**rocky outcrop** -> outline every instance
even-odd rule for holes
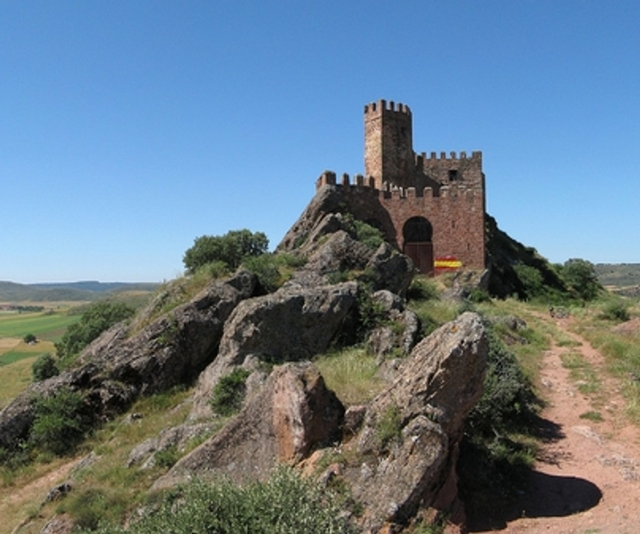
[[[291,285],[271,294],[246,300],[237,306],[225,325],[218,356],[199,377],[191,418],[195,419],[211,415],[209,400],[215,384],[235,367],[243,365],[253,370],[259,362],[277,363],[306,360],[326,350],[356,314],[358,286],[354,281],[339,284],[305,288],[298,285]]]
[[[193,381],[216,355],[226,319],[239,302],[251,296],[256,285],[256,276],[246,272],[241,272],[226,281],[213,283],[200,292],[193,300],[176,308],[135,332],[128,326],[121,324],[106,332],[84,350],[79,360],[80,366],[42,382],[31,384],[28,389],[0,412],[0,447],[11,450],[27,437],[33,420],[33,399],[42,396],[50,396],[63,387],[84,392],[87,410],[96,420],[124,410],[138,395],[150,394]]]
[[[163,477],[156,482],[154,489],[172,486],[196,474],[201,477],[213,474],[224,474],[237,482],[265,478],[278,463],[293,463],[307,456],[314,447],[325,445],[338,438],[344,414],[344,408],[333,392],[326,389],[322,377],[315,366],[308,362],[289,363],[276,367],[261,390],[249,399],[242,411],[219,432],[182,459]]]
[[[290,229],[277,247],[277,251],[291,252],[295,249],[305,253],[308,247],[312,247],[321,240],[322,236],[335,232],[342,228],[342,224],[338,216],[344,209],[344,199],[339,188],[335,187],[322,187],[315,195],[299,218]]]
[[[156,465],[156,458],[157,454],[173,448],[177,454],[184,454],[187,445],[193,440],[198,439],[202,436],[210,435],[218,426],[214,423],[202,423],[191,425],[187,424],[162,430],[157,437],[148,439],[133,448],[126,463],[127,468],[140,463],[142,469],[148,469]]]
[[[372,291],[384,289],[404,297],[414,275],[415,269],[410,259],[397,251],[387,243],[382,243],[377,249],[373,250],[350,236],[346,230],[339,229],[320,242],[307,246],[308,260],[305,266],[296,272],[289,283],[307,287],[331,282],[331,280],[344,276],[365,282]],[[341,215],[328,215],[336,224],[343,224]]]
[[[378,308],[380,314],[384,314],[384,319],[368,333],[366,341],[368,348],[378,356],[379,364],[387,357],[397,352],[396,356],[409,354],[417,341],[420,330],[420,324],[417,315],[410,310],[405,309],[404,302],[398,295],[386,290],[381,290],[374,293],[371,298],[372,305]]]
[[[365,527],[378,530],[385,522],[404,524],[414,515],[419,506],[428,506],[433,504],[450,476],[457,457],[458,443],[462,434],[464,419],[481,395],[488,349],[488,344],[483,326],[478,315],[467,312],[454,321],[443,326],[416,346],[390,386],[373,400],[366,410],[361,429],[352,442],[361,461],[347,468],[344,474],[354,496],[365,508]]]

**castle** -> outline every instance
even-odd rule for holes
[[[325,172],[317,179],[316,188],[330,185],[343,188],[350,210],[356,216],[382,230],[388,241],[410,257],[421,272],[432,275],[444,270],[460,268],[485,269],[485,189],[481,152],[474,151],[469,158],[465,152],[436,155],[436,152],[415,154],[412,144],[412,115],[408,106],[380,100],[364,107],[365,155],[365,175],[355,175],[353,182],[345,173],[338,184],[335,173]]]

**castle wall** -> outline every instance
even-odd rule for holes
[[[358,174],[353,181],[345,173],[339,181],[334,173],[326,172],[316,182],[317,189],[327,185],[341,188],[348,210],[361,220],[374,223],[384,232],[386,239],[400,250],[404,247],[403,229],[406,222],[413,217],[427,218],[433,229],[432,241],[434,258],[452,257],[460,261],[463,267],[478,269],[485,269],[484,219],[485,207],[483,190],[479,187],[455,185],[440,188],[440,196],[434,196],[431,188],[424,189],[421,194],[414,188],[386,191],[375,188],[373,179],[366,179]]]
[[[442,187],[439,197],[434,197],[431,189],[425,189],[422,196],[418,196],[415,189],[411,188],[405,191],[394,191],[390,194],[383,194],[380,203],[389,214],[396,233],[396,240],[399,249],[403,250],[405,245],[403,233],[404,226],[408,220],[414,217],[422,217],[428,220],[433,230],[432,242],[434,258],[452,257],[460,261],[463,267],[481,269],[485,268],[484,217],[484,195],[481,189],[458,186]]]
[[[381,100],[365,106],[365,175],[373,177],[377,188],[381,189],[383,179],[402,187],[410,187],[415,168],[415,162],[412,144],[412,118],[410,109],[405,105]]]
[[[326,172],[317,180],[317,187],[330,186],[340,187],[350,210],[357,218],[375,224],[384,232],[387,240],[401,250],[407,250],[403,231],[408,220],[418,216],[430,222],[432,233],[431,245],[413,244],[409,253],[420,265],[424,272],[433,272],[433,261],[442,258],[451,258],[460,261],[463,267],[485,269],[485,237],[484,232],[485,198],[484,175],[482,171],[482,153],[474,150],[469,158],[465,152],[418,154],[414,153],[412,145],[412,115],[408,106],[380,100],[364,107],[365,147],[365,177],[356,174],[353,184],[347,174],[338,181],[334,173]]]

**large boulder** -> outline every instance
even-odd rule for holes
[[[354,281],[339,284],[305,288],[298,285],[284,287],[274,293],[246,300],[237,306],[225,325],[218,356],[199,377],[191,418],[201,418],[211,415],[209,401],[212,391],[219,379],[241,365],[254,369],[259,362],[277,363],[306,360],[326,350],[352,319],[357,306],[357,285]]]
[[[344,197],[339,187],[324,187],[318,190],[307,207],[286,234],[278,246],[277,251],[288,252],[314,244],[325,234],[332,233],[342,228],[340,219],[336,217],[344,208]]]
[[[278,463],[294,463],[308,456],[315,447],[325,446],[339,437],[345,409],[332,391],[326,388],[322,377],[315,366],[309,362],[286,363],[275,368],[262,388],[248,400],[241,412],[231,420],[215,435],[183,458],[164,476],[154,483],[154,489],[169,487],[188,479],[196,474],[200,477],[222,473],[237,482],[266,478]]]
[[[376,530],[386,522],[404,524],[413,516],[419,507],[432,505],[453,473],[465,417],[480,397],[485,374],[488,344],[484,328],[478,315],[467,312],[454,321],[443,326],[417,345],[399,370],[393,383],[373,400],[366,411],[361,429],[352,442],[360,462],[347,468],[344,473],[354,496],[365,508],[364,520],[366,528]]]
[[[47,380],[32,384],[0,412],[0,447],[11,450],[27,438],[34,418],[33,398],[51,396],[64,387],[83,392],[88,411],[97,421],[122,411],[139,395],[156,393],[176,385],[191,383],[216,355],[226,319],[239,302],[253,294],[256,284],[256,276],[246,272],[241,272],[226,281],[212,283],[189,302],[176,308],[145,325],[117,325],[102,335],[83,351],[79,359],[79,366]]]
[[[355,239],[345,230],[339,229],[311,246],[307,246],[308,260],[304,267],[295,272],[289,284],[305,286],[325,284],[343,276],[363,281],[374,291],[383,289],[404,296],[414,276],[415,268],[409,257],[398,252],[389,244],[384,242],[374,250]],[[341,220],[340,215],[329,215],[334,220]]]

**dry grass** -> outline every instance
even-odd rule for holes
[[[54,513],[67,510],[82,503],[83,495],[99,490],[104,496],[105,513],[120,514],[139,506],[151,485],[167,468],[157,468],[142,470],[135,466],[127,469],[126,462],[129,454],[134,447],[149,438],[156,437],[161,430],[183,423],[190,409],[190,404],[186,400],[191,391],[176,391],[157,395],[139,400],[128,413],[136,412],[141,417],[129,422],[124,415],[108,423],[90,438],[73,458],[58,458],[49,463],[37,463],[12,473],[4,470],[4,482],[0,489],[0,532],[11,532],[19,525],[25,522],[18,532],[22,534],[39,533],[45,523]],[[90,451],[95,451],[99,459],[87,468],[72,475],[73,492],[63,500],[40,506],[47,491],[57,484],[69,479],[70,469]]]
[[[366,403],[384,388],[385,384],[383,380],[377,376],[378,369],[375,356],[366,352],[363,348],[351,348],[343,351],[333,353],[319,357],[315,362],[323,377],[328,388],[334,391],[341,401],[348,406]]]
[[[0,388],[0,409],[4,408],[10,401],[18,395],[31,383],[32,373],[32,363],[36,360],[36,356],[20,360],[8,365],[0,367],[0,384],[3,384]]]

